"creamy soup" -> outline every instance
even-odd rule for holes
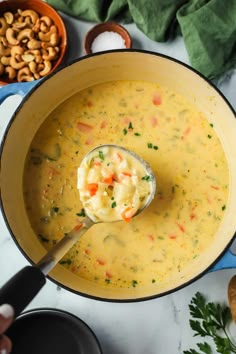
[[[135,81],[117,81],[98,85],[87,89],[70,98],[53,111],[40,128],[33,140],[29,150],[25,166],[24,187],[25,204],[33,228],[46,249],[50,249],[66,233],[83,220],[84,214],[77,187],[77,169],[86,153],[99,144],[117,144],[134,151],[149,163],[155,174],[157,182],[157,189],[155,197],[149,207],[129,222],[105,223],[94,225],[60,262],[71,271],[81,277],[106,286],[119,287],[135,287],[155,283],[161,284],[166,278],[171,277],[188,267],[205,251],[211,243],[224,215],[227,204],[229,176],[225,155],[213,126],[198,109],[184,98],[166,88],[154,83]]]
[[[78,170],[78,178],[77,185],[80,195],[80,199],[87,215],[95,222],[110,222],[122,220],[128,222],[136,215],[139,210],[143,209],[145,205],[149,203],[149,199],[152,197],[154,188],[153,183],[154,176],[147,171],[146,164],[139,159],[131,151],[125,150],[121,147],[110,145],[104,145],[90,151],[84,158]]]

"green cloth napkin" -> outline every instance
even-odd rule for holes
[[[87,21],[98,22],[113,20],[126,23],[130,22],[134,22],[141,31],[154,41],[165,42],[181,33],[188,53],[191,65],[207,77],[211,79],[218,77],[231,68],[236,67],[236,0],[45,0],[50,4],[57,9],[70,15]]]

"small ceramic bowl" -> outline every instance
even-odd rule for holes
[[[51,69],[46,70],[46,76],[53,71],[62,63],[67,47],[67,35],[64,23],[57,11],[43,1],[39,0],[25,0],[23,1],[6,1],[0,2],[0,85],[4,85],[6,84],[20,81],[18,76],[11,78],[10,71],[7,75],[5,72],[6,67],[12,67],[8,60],[11,55],[10,48],[13,46],[20,46],[24,48],[24,52],[29,49],[27,41],[29,41],[32,37],[42,43],[47,39],[40,40],[39,36],[39,32],[49,33],[49,30],[54,24],[57,28],[57,38],[54,33],[54,39],[59,39],[58,44],[52,44],[56,46],[57,56],[54,51],[54,55],[55,59],[51,59],[53,56],[51,52],[46,47],[53,46],[46,44],[45,48],[39,47],[33,49],[40,50],[41,58],[43,54],[43,49],[47,51],[44,54],[51,63],[47,67]],[[31,33],[30,37],[26,37],[21,40],[17,40],[19,33],[23,31],[24,27],[20,28],[19,22],[23,19],[30,22],[25,28],[32,28],[35,20],[28,15],[24,17],[16,14],[18,9],[23,11],[28,10],[33,10],[40,16],[46,16],[53,20],[51,24],[44,22],[42,25],[42,21],[35,22],[35,26],[40,25],[45,26],[39,28]],[[37,77],[39,76],[38,72],[43,70],[44,62],[38,67],[34,70],[36,74],[31,81],[43,77],[44,76]],[[13,37],[13,42],[11,43],[6,39],[7,33],[7,28],[11,28]],[[17,57],[17,62],[22,61],[22,57],[19,58],[19,53],[16,53]],[[14,15],[14,20],[9,16],[9,12]],[[29,68],[29,62],[24,66]],[[20,69],[16,69],[16,74],[17,74]],[[33,60],[31,56],[31,60],[36,62],[36,58]],[[1,65],[3,60],[5,65]],[[8,29],[8,40],[9,38],[9,31]],[[19,16],[19,20],[15,17]],[[34,64],[31,64],[31,69]],[[24,81],[30,81],[26,79]],[[13,20],[14,26],[12,23]]]
[[[119,40],[119,36],[122,37],[124,44],[127,49],[132,47],[132,40],[130,35],[128,31],[122,26],[117,23],[113,22],[105,22],[96,25],[88,31],[85,37],[84,42],[84,48],[85,54],[91,54],[96,52],[92,50],[93,43],[96,38],[100,35],[105,32],[111,32],[112,35],[117,34],[118,42]],[[109,48],[109,44],[106,50],[115,49],[120,49],[119,44],[118,45],[119,46],[111,46],[113,47]],[[100,51],[101,50],[96,50],[96,51]],[[108,39],[107,37],[106,42]],[[103,50],[102,48],[101,51]],[[113,44],[114,45],[114,41]]]

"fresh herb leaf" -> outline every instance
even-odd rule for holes
[[[129,129],[134,129],[132,125],[132,122],[130,122],[128,128]]]
[[[147,143],[148,148],[152,148],[153,146],[153,144],[151,143]]]
[[[70,265],[72,263],[71,259],[67,258],[69,259],[59,261],[59,263],[63,265],[64,264]]]
[[[117,205],[116,201],[115,201],[111,204],[111,208],[115,208]]]
[[[146,181],[149,182],[151,181],[151,176],[150,175],[146,175],[141,178],[141,179]]]
[[[212,135],[208,134],[207,136],[210,140],[212,137]]]
[[[137,136],[141,136],[141,134],[137,132],[135,132],[134,135]]]
[[[103,162],[104,160],[104,155],[102,151],[99,151],[99,157]]]
[[[123,134],[126,135],[128,131],[127,130],[125,127],[123,130]]]
[[[194,336],[208,337],[212,338],[215,344],[217,353],[225,354],[229,354],[236,353],[236,345],[232,341],[227,331],[228,325],[232,319],[231,315],[230,310],[227,306],[216,303],[211,302],[207,303],[204,297],[201,293],[197,292],[190,302],[189,307],[191,318],[189,322],[191,327],[194,332]],[[208,354],[213,354],[212,349],[208,343],[204,342],[205,343],[198,343],[197,345],[201,352],[201,353],[193,349],[188,350],[183,352],[185,354],[199,354],[203,353]]]
[[[136,287],[137,283],[138,284],[137,280],[132,280],[132,282],[131,283],[133,287]]]

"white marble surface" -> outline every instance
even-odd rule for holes
[[[193,295],[199,290],[213,301],[227,302],[227,285],[231,277],[235,274],[236,270],[232,269],[207,274],[191,285],[173,294],[150,301],[124,304],[101,302],[78,296],[58,287],[48,280],[46,285],[27,308],[52,307],[66,310],[76,315],[85,321],[95,333],[101,345],[104,354],[182,354],[184,350],[194,347],[197,339],[193,339],[193,334],[189,326],[189,316],[188,305]],[[1,216],[0,217],[0,286],[22,267],[28,263],[13,242]],[[173,41],[163,44],[154,42],[145,37],[133,24],[126,26],[133,38],[133,47],[159,52],[166,54],[188,63],[188,57],[183,42],[180,37]],[[63,15],[70,38],[69,42],[70,48],[67,59],[74,59],[82,55],[83,38],[86,32],[93,24],[80,21]],[[236,109],[236,72],[233,71],[217,82],[218,86]],[[17,96],[8,99],[0,108],[0,133],[2,133],[9,117],[19,103],[21,98]]]

